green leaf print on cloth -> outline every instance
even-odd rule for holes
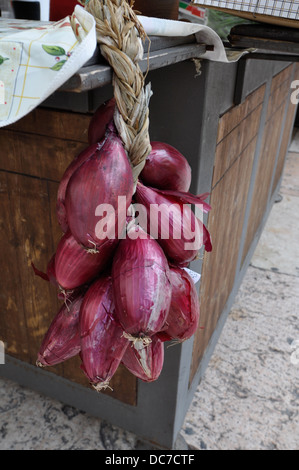
[[[4,62],[5,61],[9,60],[9,58],[6,58],[0,55],[0,64],[1,66]]]
[[[56,56],[66,55],[66,53],[64,49],[62,47],[58,46],[54,46],[42,45],[42,47],[44,50],[46,52],[51,55]]]
[[[49,67],[51,69],[49,70],[57,71],[61,70],[62,67],[70,56],[71,54],[70,52],[66,52],[65,49],[59,46],[52,45],[42,45],[43,50],[48,54],[55,57],[56,62],[53,66]],[[66,56],[66,59],[61,60],[61,56]]]

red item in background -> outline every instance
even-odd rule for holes
[[[73,13],[75,7],[78,3],[77,0],[51,0],[50,3],[50,21],[58,21]]]

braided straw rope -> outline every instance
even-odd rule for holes
[[[145,164],[145,160],[151,149],[149,133],[149,102],[152,94],[150,84],[144,87],[144,77],[138,63],[142,59],[144,51],[142,42],[146,35],[131,6],[126,0],[89,0],[85,5],[85,9],[94,16],[96,23],[97,39],[100,45],[101,52],[113,69],[113,78],[114,96],[116,100],[116,110],[114,118],[116,127],[131,161],[135,183]]]

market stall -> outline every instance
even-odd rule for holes
[[[56,217],[56,200],[58,187],[66,167],[88,145],[88,127],[94,111],[113,95],[112,70],[97,52],[88,64],[80,69],[35,109],[21,119],[0,129],[1,191],[1,264],[2,268],[1,297],[6,309],[0,319],[0,337],[6,344],[5,365],[0,365],[0,374],[133,432],[154,446],[173,449],[197,386],[207,366],[269,213],[278,193],[286,155],[293,128],[296,106],[290,99],[292,81],[299,79],[299,68],[296,63],[269,58],[262,60],[246,58],[231,63],[204,59],[212,44],[197,42],[194,35],[172,38],[152,37],[150,55],[145,42],[141,68],[144,73],[147,69],[146,84],[150,83],[153,91],[149,107],[150,124],[149,133],[151,141],[166,142],[178,149],[187,159],[192,169],[192,182],[190,190],[193,194],[210,193],[209,202],[212,208],[205,220],[213,242],[213,252],[201,251],[201,256],[190,263],[189,268],[202,276],[196,285],[200,303],[200,321],[196,334],[187,341],[165,349],[164,366],[159,379],[149,384],[138,379],[121,364],[111,381],[112,390],[105,390],[99,394],[90,388],[89,382],[80,369],[79,356],[51,368],[38,369],[35,364],[41,341],[61,303],[54,286],[35,276],[30,263],[44,269],[62,235]]]

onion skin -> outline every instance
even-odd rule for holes
[[[61,239],[57,247],[55,258],[55,269],[56,279],[60,287],[65,290],[71,290],[76,288],[91,281],[97,276],[101,274],[109,265],[114,250],[118,241],[114,239],[111,244],[104,245],[101,247],[98,253],[90,253],[79,244],[77,242],[70,232],[69,230]]]
[[[112,287],[111,278],[103,276],[93,283],[86,293],[81,309],[80,316],[81,355],[82,363],[81,368],[92,384],[98,391],[107,387],[110,380],[116,371],[122,359],[129,342],[123,336],[123,330],[120,325],[115,316],[115,310],[112,292]]]
[[[34,262],[30,262],[35,274],[36,275],[49,282],[59,289],[58,295],[57,295],[60,300],[64,300],[65,302],[74,294],[74,290],[69,290],[69,291],[61,287],[57,281],[56,277],[55,268],[55,254],[54,254],[48,263],[47,272],[45,273],[37,269],[33,263]]]
[[[73,173],[89,158],[98,150],[99,144],[96,143],[83,150],[71,163],[66,170],[63,176],[58,189],[57,197],[56,210],[58,222],[61,227],[62,231],[65,232],[68,230],[68,226],[66,210],[65,205],[65,195],[67,186],[70,179]]]
[[[84,297],[85,290],[82,289],[75,294],[73,294],[61,308],[54,318],[43,340],[38,354],[37,365],[40,366],[52,366],[58,364],[79,354],[80,350],[79,317],[81,305]]]
[[[125,227],[126,220],[120,221],[118,218],[118,211],[119,195],[125,199],[125,210],[127,210],[131,202],[134,186],[133,176],[131,166],[124,148],[122,142],[114,131],[110,128],[107,132],[102,147],[98,150],[75,171],[71,177],[67,187],[65,202],[68,223],[70,230],[77,241],[87,248],[98,248],[109,240],[118,236],[118,227],[120,231]],[[100,221],[99,216],[96,214],[98,207],[103,204],[109,204],[115,212],[116,215],[115,220],[108,224],[109,235],[97,237],[97,226]]]
[[[166,328],[164,327],[162,332],[158,333],[157,336],[164,341],[176,340],[181,342],[190,338],[196,331],[198,327],[200,315],[200,308],[198,296],[193,280],[185,270],[177,267],[170,267],[170,278],[172,286],[172,298],[168,316],[166,322]]]
[[[210,206],[202,201],[202,196],[194,196],[188,193],[181,193],[163,190],[162,191],[147,187],[139,182],[137,188],[134,198],[138,203],[143,205],[147,212],[147,232],[154,236],[153,229],[156,230],[157,241],[163,249],[170,262],[181,267],[185,267],[198,256],[199,249],[201,248],[200,241],[206,242],[206,248],[211,249],[210,238],[206,229],[200,220],[197,218],[188,205],[195,202],[202,204],[205,211],[209,210]],[[153,213],[157,213],[158,206],[162,207],[161,213],[166,216],[159,219],[156,217],[157,224],[156,226],[151,215],[151,208]],[[188,243],[192,243],[195,239],[195,233],[200,243],[192,248],[185,245]],[[174,209],[169,218],[166,210],[170,205]],[[168,238],[163,238],[163,233],[169,232]]]
[[[157,335],[152,337],[152,342],[148,345],[138,350],[134,347],[128,346],[122,360],[122,364],[134,375],[145,382],[152,382],[158,379],[162,371],[164,360],[164,345]]]
[[[113,119],[114,112],[116,104],[115,98],[111,98],[111,99],[99,106],[91,118],[88,130],[88,140],[90,145],[94,144],[101,141],[105,134],[109,124]]]
[[[47,274],[49,281],[50,282],[54,285],[55,285],[59,284],[57,282],[55,268],[55,253],[51,258],[48,264],[47,269]]]
[[[33,262],[31,262],[31,265],[34,271],[35,275],[36,275],[42,278],[42,279],[52,283],[53,285],[58,286],[55,273],[55,253],[51,258],[47,266],[47,270],[46,273],[43,272],[37,269]]]
[[[156,241],[150,237],[140,228],[133,227],[129,231],[126,239],[121,240],[113,259],[112,268],[112,279],[116,313],[117,317],[126,333],[136,338],[141,338],[151,336],[160,330],[165,321],[168,314],[171,298],[171,285],[169,279],[169,267],[163,251]],[[130,235],[138,229],[139,235],[144,238],[131,239]]]
[[[145,166],[139,177],[145,185],[160,189],[171,189],[185,192],[189,191],[191,183],[191,167],[186,159],[177,149],[170,145],[165,143],[155,141],[151,143],[152,149],[146,160]]]

